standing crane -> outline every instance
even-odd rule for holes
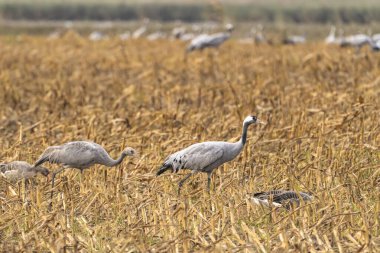
[[[259,24],[256,27],[251,29],[251,33],[252,33],[255,44],[260,44],[265,42],[266,40],[263,34],[263,25]]]
[[[38,175],[39,174],[41,174],[47,177],[49,174],[49,170],[43,167],[39,166],[35,167],[24,161],[12,161],[14,162],[6,163],[1,163],[0,166],[0,171],[4,176],[6,178],[9,180],[13,181],[17,181],[23,179],[30,179]]]
[[[186,180],[190,178],[190,176],[198,172],[203,172],[208,174],[208,190],[210,190],[211,174],[216,168],[225,163],[234,159],[242,150],[246,142],[247,136],[247,132],[249,125],[256,123],[261,123],[256,116],[247,116],[243,123],[243,131],[240,140],[234,143],[216,141],[197,143],[168,156],[157,173],[157,176],[170,169],[174,172],[178,172],[179,170],[188,169],[192,171],[179,182],[178,195],[180,192],[181,188]]]
[[[336,37],[335,32],[336,34],[336,27],[334,26],[332,26],[328,35],[325,39],[325,43],[328,44],[340,44],[341,39],[337,38]]]
[[[117,165],[121,163],[126,156],[133,156],[137,153],[133,148],[129,147],[123,150],[119,158],[115,160],[111,158],[105,149],[100,145],[93,142],[87,141],[76,141],[72,142],[69,142],[59,146],[51,146],[46,149],[40,157],[35,163],[34,167],[37,167],[41,165],[46,162],[58,164],[61,164],[63,167],[52,173],[52,189],[54,188],[54,184],[55,176],[66,168],[70,168],[79,169],[82,173],[83,170],[88,168],[95,164],[99,164],[104,165],[108,167],[112,167]],[[53,197],[53,189],[50,196]]]
[[[216,47],[220,46],[223,42],[230,38],[232,32],[234,28],[232,24],[227,24],[226,27],[226,32],[211,34],[212,35],[204,34],[199,35],[192,39],[188,47],[187,48],[187,52],[190,52],[196,50],[201,50],[208,47]]]
[[[310,201],[314,198],[313,197],[310,193],[291,191],[283,190],[271,190],[273,191],[254,193],[252,197],[252,200],[255,204],[264,206],[269,207],[273,206],[276,207],[286,207],[284,208],[289,209],[293,206],[299,206],[301,202],[301,201],[308,202],[306,201]]]

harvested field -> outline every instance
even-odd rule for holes
[[[185,55],[185,44],[175,41],[131,40],[124,42],[115,39],[93,42],[69,32],[63,38],[55,40],[25,36],[0,38],[0,161],[24,160],[33,163],[48,145],[58,145],[71,140],[91,140],[101,144],[116,158],[126,145],[139,151],[138,158],[128,158],[115,169],[96,165],[82,174],[76,170],[67,170],[57,177],[52,211],[49,210],[51,183],[41,176],[33,183],[26,186],[0,179],[0,251],[103,252],[176,252],[199,251],[268,252],[298,251],[380,252],[380,55],[365,49],[358,54],[353,50],[318,44],[292,46],[246,45],[230,40],[218,50],[210,49]],[[268,123],[264,126],[250,126],[246,148],[237,159],[217,169],[213,175],[211,195],[206,190],[207,174],[197,174],[183,187],[181,196],[177,195],[177,183],[186,173],[154,175],[166,156],[195,142],[210,140],[236,141],[240,136],[242,120],[252,113]],[[249,199],[250,193],[273,189],[291,189],[311,192],[316,199],[294,210],[269,210],[253,205]],[[58,166],[46,164],[52,171]]]

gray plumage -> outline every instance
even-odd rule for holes
[[[373,51],[380,51],[380,40],[376,41],[370,41],[370,45]]]
[[[55,176],[66,168],[71,168],[78,169],[82,171],[86,169],[95,164],[99,164],[104,165],[108,167],[112,167],[117,165],[121,163],[126,156],[133,156],[137,153],[133,148],[127,147],[116,160],[112,159],[104,148],[98,144],[88,141],[76,141],[72,142],[69,142],[59,146],[51,146],[47,148],[36,162],[34,166],[36,167],[46,162],[60,164],[64,167],[54,172],[52,178],[52,188],[54,188],[54,182]]]
[[[196,50],[201,50],[208,47],[218,47],[225,41],[230,38],[233,27],[230,23],[226,26],[227,32],[211,34],[211,35],[206,34],[202,34],[192,39],[192,40],[187,48],[187,52],[190,52]]]
[[[179,187],[178,191],[180,194],[180,190],[184,182],[193,174],[197,172],[203,172],[208,174],[208,190],[210,187],[211,173],[216,168],[226,162],[233,160],[242,150],[246,142],[248,126],[254,123],[261,123],[255,116],[247,116],[243,123],[243,131],[240,140],[234,143],[213,141],[194,144],[167,157],[157,173],[157,176],[163,173],[170,168],[174,172],[184,169],[188,169],[193,171],[179,182]]]
[[[61,164],[66,168],[73,168],[82,170],[90,167],[95,164],[99,164],[104,165],[110,167],[115,166],[121,163],[126,156],[133,156],[136,152],[133,148],[127,147],[121,154],[119,158],[115,160],[111,158],[105,149],[100,145],[93,142],[87,141],[75,141],[73,142],[69,142],[59,146],[51,146],[47,148],[36,162],[34,166],[38,166],[46,162]]]
[[[341,44],[339,44],[343,47],[345,47],[350,46],[355,48],[358,50],[362,47],[368,44],[369,45],[371,45],[372,40],[371,37],[365,34],[356,34],[354,35],[353,35],[342,38]]]
[[[260,24],[255,27],[257,28],[253,28],[252,27],[251,32],[253,35],[253,37],[255,44],[259,44],[265,42],[266,40],[264,35],[263,34],[263,26]]]
[[[272,206],[279,207],[284,207],[287,209],[291,208],[293,206],[299,206],[302,201],[306,202],[312,200],[313,196],[309,193],[292,191],[288,190],[271,190],[273,191],[255,193],[253,194],[252,199],[254,203],[260,205],[268,207]]]
[[[305,36],[299,35],[291,35],[293,36],[288,36],[283,40],[283,44],[293,45],[298,44],[302,44],[306,42],[306,40]]]
[[[3,175],[9,180],[13,181],[17,181],[23,179],[30,179],[40,174],[45,175],[43,176],[48,176],[49,172],[49,170],[43,167],[39,166],[35,167],[24,161],[12,161],[14,162],[0,164],[0,170]]]

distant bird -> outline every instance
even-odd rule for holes
[[[137,153],[133,148],[127,147],[121,154],[119,158],[115,160],[111,158],[105,149],[101,146],[93,142],[87,141],[76,141],[72,142],[69,142],[59,146],[51,146],[47,148],[36,162],[34,166],[37,167],[41,165],[46,162],[54,163],[63,165],[63,167],[54,172],[52,176],[52,188],[54,188],[54,184],[55,176],[66,168],[70,168],[79,169],[82,173],[85,168],[86,169],[95,164],[99,164],[104,165],[108,167],[112,167],[117,165],[121,163],[126,156],[133,156]],[[53,192],[50,194],[53,195]]]
[[[208,47],[216,47],[220,46],[223,42],[230,38],[232,30],[234,29],[233,25],[227,23],[226,28],[227,32],[211,34],[211,35],[206,34],[202,34],[193,38],[188,47],[187,48],[187,52],[190,52],[196,50],[201,50]]]
[[[372,37],[372,41],[376,42],[380,41],[380,33],[372,35],[371,39]]]
[[[210,190],[211,175],[212,171],[222,164],[232,160],[240,153],[246,143],[248,126],[254,123],[261,123],[256,116],[247,116],[243,123],[243,129],[241,139],[234,143],[212,141],[214,142],[207,142],[197,143],[168,156],[157,173],[157,176],[170,169],[174,172],[184,169],[188,169],[192,171],[179,182],[178,195],[180,193],[181,188],[186,180],[192,175],[198,172],[203,172],[208,174],[208,190]]]
[[[119,35],[120,40],[124,40],[122,41],[130,39],[131,35],[129,31],[127,31]]]
[[[310,201],[314,198],[313,197],[312,195],[308,193],[292,191],[282,190],[272,190],[274,191],[264,192],[254,193],[252,199],[255,204],[270,207],[271,205],[275,207],[286,207],[284,208],[289,209],[293,206],[299,206],[301,202],[301,198],[304,202]]]
[[[142,26],[141,26],[132,33],[132,38],[135,39],[140,38],[146,33],[148,25],[149,25],[150,21],[149,19],[145,18],[142,23]]]
[[[89,36],[89,40],[94,41],[99,41],[107,38],[107,36],[106,36],[102,33],[98,31],[96,31],[92,32]]]
[[[172,36],[176,39],[178,39],[184,41],[188,41],[194,38],[194,34],[192,33],[186,33],[186,28],[182,27],[177,27],[172,30]]]
[[[343,47],[350,46],[354,47],[359,50],[362,47],[367,44],[370,45],[371,41],[371,37],[365,34],[355,34],[357,35],[353,35],[342,38],[341,46]]]
[[[305,36],[299,35],[291,35],[293,36],[288,36],[283,40],[283,44],[293,45],[298,44],[302,44],[306,42],[306,40]]]
[[[180,40],[184,41],[188,41],[193,39],[195,36],[195,34],[191,33],[186,33],[182,35],[181,34]]]
[[[183,34],[185,34],[186,30],[186,28],[184,27],[176,27],[174,28],[173,28],[172,32],[172,36],[176,39],[180,39]]]
[[[166,34],[160,31],[156,31],[158,32],[154,32],[148,35],[147,38],[148,40],[152,41],[160,39],[164,39],[166,35],[164,35]]]
[[[136,30],[132,33],[132,38],[136,39],[141,37],[147,30],[147,28],[145,25],[141,27]]]
[[[339,43],[339,39],[338,41],[335,35],[336,31],[336,30],[335,26],[332,26],[330,30],[329,34],[325,39],[325,43],[328,44],[337,44]]]
[[[26,162],[22,161],[12,161],[14,162],[0,164],[0,170],[6,178],[12,181],[18,181],[24,179],[30,179],[34,177],[39,173],[45,176],[49,176],[49,170],[43,167],[39,166],[35,167]]]
[[[252,31],[253,37],[255,44],[260,44],[266,41],[266,40],[263,34],[263,26],[260,24],[255,27],[257,28],[252,28],[251,33]]]

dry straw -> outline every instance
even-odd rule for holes
[[[300,251],[374,252],[380,250],[380,120],[380,57],[364,49],[359,55],[348,49],[341,49],[317,44],[292,47],[286,46],[242,45],[230,40],[218,50],[207,50],[184,55],[185,45],[174,41],[149,42],[144,40],[122,42],[116,39],[92,43],[71,32],[63,38],[52,41],[36,37],[0,38],[0,135],[1,161],[24,160],[33,163],[47,146],[74,140],[88,139],[103,145],[114,157],[127,145],[136,148],[140,154],[139,159],[128,159],[112,170],[98,165],[82,174],[74,170],[67,170],[56,179],[53,211],[48,212],[50,184],[40,176],[32,185],[14,184],[0,179],[0,251],[42,251],[121,252],[152,251],[156,252],[219,251],[267,252]],[[166,155],[198,141],[213,140],[235,140],[240,135],[242,118],[253,113],[269,123],[264,127],[249,129],[247,146],[238,158],[216,170],[213,176],[211,195],[206,190],[206,175],[195,175],[184,188],[181,196],[177,197],[177,183],[183,175],[167,174],[157,178],[154,174]],[[272,189],[295,189],[313,193],[316,200],[291,211],[272,211],[252,205],[246,194]]]

